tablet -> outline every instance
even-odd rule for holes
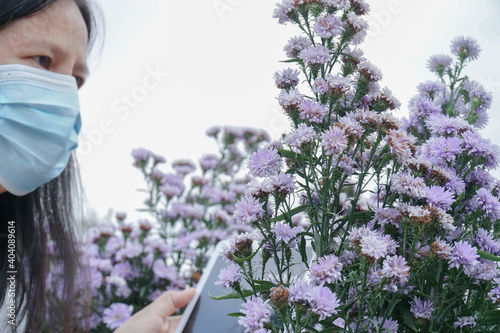
[[[238,317],[233,317],[226,315],[230,313],[241,312],[243,302],[241,299],[215,300],[208,295],[217,296],[224,295],[233,291],[231,288],[225,289],[215,284],[218,280],[218,276],[221,270],[229,265],[220,253],[221,247],[223,242],[220,242],[213,253],[196,288],[196,294],[186,308],[175,333],[199,333],[206,332],[229,333],[244,333],[245,327],[238,324]],[[301,261],[300,254],[295,251],[293,261],[297,264],[292,267],[294,274],[305,272],[307,268]],[[274,270],[275,267],[272,258],[266,266],[266,271]],[[253,260],[256,265],[260,265],[261,256],[258,253]],[[308,258],[311,258],[312,249],[307,246]],[[248,287],[242,280],[242,288]]]

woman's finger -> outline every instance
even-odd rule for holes
[[[150,309],[148,310],[154,313],[163,318],[166,318],[174,313],[179,308],[185,307],[195,295],[195,290],[192,288],[182,291],[168,291],[162,294],[159,298],[149,305]]]

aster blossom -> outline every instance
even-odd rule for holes
[[[319,258],[317,263],[312,264],[309,272],[312,280],[317,283],[321,285],[326,283],[331,284],[341,279],[341,272],[343,265],[336,256],[332,255]]]
[[[245,224],[250,224],[257,221],[264,216],[264,210],[261,203],[257,199],[248,196],[243,198],[238,202],[236,203],[234,215],[235,219]]]
[[[427,299],[422,300],[418,297],[415,297],[413,301],[414,302],[410,302],[411,305],[410,310],[415,318],[416,319],[421,319],[430,320],[432,316],[432,311],[433,313],[434,309],[432,305],[432,301],[431,301]]]
[[[481,50],[476,40],[470,37],[462,36],[457,37],[452,41],[451,48],[452,53],[458,57],[466,59],[473,60],[477,59]]]
[[[224,288],[234,288],[240,281],[242,277],[242,272],[241,274],[240,270],[235,264],[231,263],[230,265],[222,269],[221,270],[218,276],[218,280],[216,284]]]
[[[344,130],[337,126],[332,126],[323,134],[322,139],[322,145],[325,149],[328,155],[338,154],[347,148],[347,136]]]
[[[268,301],[264,301],[260,298],[256,297],[252,297],[250,300],[243,304],[244,309],[240,310],[245,316],[239,318],[238,323],[246,328],[245,332],[254,332],[260,329],[263,329],[266,324],[270,321],[271,312],[270,311],[270,307]]]
[[[255,176],[259,177],[263,177],[272,175],[278,172],[281,167],[281,157],[278,153],[276,149],[272,148],[262,148],[251,156],[249,161],[248,166],[250,170]]]
[[[315,25],[314,30],[318,36],[325,39],[334,37],[340,35],[344,31],[343,24],[340,18],[332,14],[327,15],[327,16],[319,18]]]
[[[309,302],[312,312],[320,316],[320,321],[335,314],[338,312],[337,308],[339,307],[340,303],[335,293],[331,292],[329,288],[322,286],[316,286],[309,291]]]
[[[103,314],[103,321],[108,328],[112,329],[116,329],[123,325],[131,316],[131,311],[128,305],[121,303],[112,303],[109,308],[104,309]]]
[[[455,244],[454,248],[448,260],[450,267],[458,268],[462,268],[467,275],[471,275],[474,271],[475,267],[479,262],[478,260],[479,256],[477,253],[477,249],[473,247],[468,243],[464,241],[460,241]]]
[[[274,233],[278,242],[282,241],[286,243],[289,243],[297,237],[297,235],[301,230],[301,228],[297,227],[292,227],[286,223],[284,222],[275,222],[277,223],[273,223],[271,229]]]
[[[299,56],[306,64],[311,65],[318,65],[327,63],[331,58],[330,51],[325,47],[321,45],[317,45],[315,46],[310,46],[304,49],[300,52]]]

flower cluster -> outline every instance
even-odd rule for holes
[[[462,74],[467,64],[479,57],[480,49],[476,41],[468,37],[457,37],[451,44],[451,55],[431,56],[427,66],[438,78],[418,85],[418,94],[409,102],[409,119],[399,120],[390,113],[402,106],[389,89],[381,87],[382,73],[356,46],[362,42],[368,26],[363,17],[370,9],[364,0],[284,0],[276,6],[273,16],[282,24],[294,24],[301,29],[302,35],[291,38],[284,49],[290,63],[296,63],[300,71],[290,68],[277,72],[274,77],[279,93],[278,102],[291,122],[291,129],[278,141],[269,143],[251,156],[248,165],[251,180],[233,215],[237,223],[254,228],[251,234],[234,236],[222,252],[232,264],[219,275],[221,285],[235,290],[229,296],[245,299],[239,322],[250,332],[292,332],[315,331],[370,332],[408,332],[491,331],[498,329],[500,229],[500,183],[488,173],[499,164],[500,150],[477,132],[488,122],[486,112],[491,105],[491,96],[481,85]]]
[[[248,214],[248,224],[259,217],[258,206],[252,211],[252,202],[238,202],[244,193],[248,179],[242,171],[245,162],[250,154],[258,150],[261,144],[269,141],[267,134],[263,131],[247,128],[228,127],[213,127],[207,130],[207,135],[215,139],[219,149],[219,154],[206,154],[199,159],[199,166],[189,160],[179,160],[171,162],[171,171],[167,172],[162,169],[166,159],[145,149],[140,148],[133,151],[134,164],[142,173],[146,181],[149,197],[145,202],[145,210],[151,214],[160,228],[160,237],[165,240],[171,250],[167,260],[175,264],[178,273],[194,277],[188,284],[196,283],[207,262],[212,250],[219,241],[228,238],[231,234],[249,231],[249,227],[236,222],[233,216],[239,212]],[[263,157],[259,160],[253,160],[254,167],[264,173],[267,168],[272,168],[272,152],[263,152]]]

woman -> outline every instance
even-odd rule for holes
[[[71,323],[75,314],[74,300],[76,296],[74,280],[78,274],[77,255],[74,232],[73,197],[78,189],[75,185],[76,167],[71,154],[77,143],[77,137],[80,127],[80,118],[77,89],[84,84],[87,73],[86,62],[87,52],[92,43],[94,23],[92,13],[86,0],[0,0],[0,224],[0,283],[5,283],[0,290],[0,302],[5,306],[13,302],[16,306],[15,315],[16,325],[24,318],[25,332],[39,332],[43,326],[47,309],[56,307],[60,317],[60,323],[66,332],[71,332]],[[167,292],[156,301],[125,323],[117,332],[173,332],[175,318],[169,316],[178,308],[186,305],[195,293],[190,290],[183,292]],[[50,257],[46,247],[50,239],[53,243],[53,264],[61,265],[65,281],[51,281],[62,286],[60,303],[52,304],[46,297],[46,274]],[[15,274],[15,292],[9,294],[12,278]]]

